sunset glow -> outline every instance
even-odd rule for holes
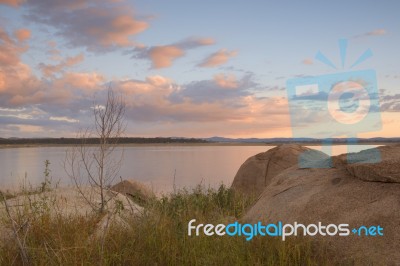
[[[398,11],[400,4],[394,1],[379,5],[362,5],[363,1],[324,3],[315,1],[307,6],[295,1],[291,5],[261,1],[235,3],[226,1],[211,2],[177,1],[45,0],[0,0],[0,137],[71,137],[91,120],[91,108],[94,99],[101,101],[108,86],[123,94],[127,104],[128,136],[155,137],[159,136],[200,137],[222,136],[227,137],[292,137],[285,80],[296,77],[334,73],[332,69],[313,59],[318,50],[323,50],[335,63],[341,60],[336,46],[339,38],[349,39],[348,58],[354,61],[360,53],[369,48],[373,51],[373,56],[352,70],[375,69],[377,74],[383,126],[382,131],[363,133],[360,137],[398,137],[400,125],[400,78],[398,45],[400,38]],[[335,16],[320,15],[321,5]]]

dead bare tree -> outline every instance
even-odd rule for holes
[[[99,105],[95,100],[93,107],[93,115],[94,125],[78,133],[77,137],[81,140],[80,144],[67,151],[66,158],[64,162],[64,168],[68,175],[73,181],[79,193],[93,209],[103,214],[108,200],[106,193],[109,188],[117,176],[121,166],[123,157],[123,149],[117,150],[119,140],[125,132],[126,125],[124,116],[126,108],[125,101],[121,95],[116,95],[113,90],[109,87],[107,94],[105,105]],[[99,143],[93,144],[94,139]],[[95,195],[91,194],[94,190]]]

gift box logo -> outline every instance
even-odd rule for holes
[[[367,69],[368,70],[350,71],[310,77],[295,78],[287,80],[286,86],[288,98],[293,138],[302,138],[306,137],[323,139],[323,151],[329,155],[331,154],[331,148],[333,138],[345,135],[348,140],[347,148],[350,153],[359,133],[374,132],[380,130],[382,126],[380,111],[379,98],[376,74],[375,70]],[[378,149],[371,149],[366,157],[358,158],[354,154],[348,156],[347,161],[350,163],[361,161],[374,163],[380,161],[380,155]],[[299,161],[300,167],[330,167],[331,163],[326,162],[320,165],[309,162],[310,156],[301,156]],[[340,40],[339,44],[342,61],[342,65],[344,68],[347,44],[347,40]],[[350,68],[354,67],[372,56],[372,52],[368,48]],[[336,66],[319,51],[316,56],[316,59],[336,69]]]

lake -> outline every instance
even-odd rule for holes
[[[195,145],[138,145],[124,147],[124,160],[120,172],[121,179],[134,179],[150,185],[157,192],[165,192],[172,191],[174,184],[178,188],[186,187],[191,188],[201,183],[207,186],[215,187],[222,183],[230,185],[238,169],[247,158],[258,153],[266,151],[275,146],[259,146]],[[67,147],[43,147],[36,147],[4,148],[0,150],[0,187],[14,189],[21,185],[25,178],[31,185],[37,185],[44,180],[44,161],[49,159],[52,179],[63,185],[71,184],[65,173],[63,165]],[[335,155],[347,152],[345,145],[338,145],[333,148],[332,154]],[[358,151],[377,146],[371,145],[354,145],[352,151]]]

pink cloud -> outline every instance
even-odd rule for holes
[[[314,63],[312,59],[311,58],[307,58],[303,60],[302,61],[301,63],[305,65],[312,65]]]
[[[237,52],[235,51],[229,51],[226,49],[222,49],[212,54],[203,60],[204,61],[197,65],[201,67],[214,67],[225,64],[231,58],[237,55]]]
[[[365,33],[354,36],[353,38],[357,38],[373,36],[382,36],[387,34],[388,33],[387,30],[383,29],[376,29]]]
[[[187,50],[210,45],[214,44],[215,40],[211,38],[199,38],[191,37],[175,43],[167,45],[154,46],[148,47],[138,47],[133,51],[136,53],[135,58],[151,60],[152,64],[152,68],[163,68],[171,66],[175,60],[185,55]]]
[[[148,28],[148,24],[145,22],[136,20],[130,15],[121,15],[111,19],[106,27],[103,25],[90,25],[86,26],[83,30],[89,36],[98,40],[100,44],[104,47],[126,47],[131,46],[135,44],[132,40],[131,42],[130,37],[139,33],[143,31]],[[107,12],[106,10],[102,10],[102,12],[97,13],[100,16],[106,16],[103,12]]]
[[[76,72],[67,72],[60,78],[53,81],[56,87],[62,88],[67,89],[65,88],[70,88],[74,89],[91,91],[105,89],[101,86],[105,81],[105,77],[101,74],[94,72],[88,73],[82,72],[84,73]]]
[[[387,33],[388,32],[384,29],[377,29],[375,30],[374,30],[370,32],[369,32],[365,34],[371,36],[375,36],[386,35]]]
[[[112,87],[123,94],[127,103],[127,119],[134,124],[133,131],[128,131],[129,135],[139,132],[143,136],[160,135],[178,135],[203,137],[210,135],[240,136],[251,135],[271,134],[279,132],[283,135],[284,129],[289,127],[289,120],[286,100],[281,98],[258,98],[252,95],[217,100],[198,103],[187,97],[181,102],[177,103],[171,101],[170,97],[175,93],[180,93],[186,87],[177,85],[169,78],[157,75],[148,77],[144,80],[113,80]],[[101,85],[103,78],[98,73],[65,73],[63,77],[52,81],[51,85],[46,87],[45,83],[40,82],[32,92],[21,91],[18,93],[11,91],[8,106],[23,106],[29,110],[31,104],[43,110],[39,114],[28,120],[16,119],[13,124],[42,126],[44,131],[58,129],[52,123],[56,122],[63,125],[62,135],[68,134],[66,130],[74,130],[72,121],[86,121],[90,111],[90,105],[94,88],[97,95],[101,95],[105,87]],[[20,115],[33,113],[21,110]],[[42,121],[35,122],[37,117],[43,117]],[[84,97],[89,100],[78,103]],[[0,91],[1,99],[6,99]]]
[[[0,97],[2,97],[2,101],[6,100],[6,105],[15,106],[29,106],[33,104],[39,104],[43,106],[59,105],[69,109],[68,105],[73,104],[74,101],[83,100],[82,97],[87,97],[87,99],[93,97],[94,91],[99,91],[104,89],[105,78],[101,75],[95,72],[89,73],[85,73],[69,72],[65,73],[59,78],[48,80],[40,80],[33,76],[28,68],[22,73],[24,69],[20,67],[18,76],[12,76],[8,75],[6,79],[5,89],[2,91],[0,86]],[[86,106],[81,108],[88,108]]]
[[[44,75],[47,77],[49,77],[55,74],[59,73],[63,71],[67,68],[71,67],[77,64],[78,64],[84,60],[84,58],[83,54],[78,54],[80,55],[65,58],[64,60],[59,63],[54,65],[50,65],[44,64],[43,63],[39,64],[39,67]]]
[[[84,58],[82,54],[73,57],[69,57],[65,59],[57,65],[41,65],[42,69],[49,79],[48,80],[40,79],[33,74],[29,65],[25,64],[21,61],[21,55],[29,48],[23,44],[27,36],[26,32],[21,31],[14,34],[15,39],[1,28],[0,30],[0,106],[7,107],[29,106],[35,104],[46,106],[57,105],[66,105],[83,93],[87,90],[99,89],[104,81],[104,77],[96,73],[76,73],[70,72],[64,73],[65,69],[81,62]],[[53,76],[56,72],[62,74],[58,79]]]
[[[146,78],[146,82],[154,86],[159,87],[169,87],[173,82],[171,79],[158,75],[154,76],[149,76]]]
[[[25,2],[24,0],[0,0],[0,4],[3,4],[8,5],[13,7],[17,7],[21,5],[21,4]]]
[[[152,62],[152,67],[155,68],[163,68],[168,67],[172,65],[173,61],[180,57],[181,57],[185,54],[183,50],[175,46],[158,46],[151,48],[149,51],[150,58]]]
[[[236,88],[238,87],[238,83],[235,75],[226,75],[221,73],[214,76],[214,80],[217,85],[223,88]]]
[[[5,91],[6,82],[6,78],[5,73],[1,71],[0,74],[0,94],[4,89]]]
[[[171,79],[161,76],[148,76],[144,81],[138,80],[130,80],[126,81],[114,80],[113,85],[117,87],[115,88],[123,93],[122,94],[126,95],[127,103],[130,106],[148,106],[165,105],[169,102],[167,99],[169,95],[178,89]]]
[[[57,86],[55,83],[51,84],[47,83],[45,80],[41,80],[34,76],[29,66],[20,62],[19,63],[10,68],[7,69],[3,76],[0,74],[0,104],[3,106],[28,106],[34,104],[46,105],[57,104],[67,104],[73,97],[73,91]]]
[[[234,75],[218,74],[211,79],[189,89],[188,85],[179,85],[169,78],[160,75],[150,76],[143,80],[114,80],[112,84],[116,91],[123,93],[128,105],[127,115],[128,119],[137,122],[139,127],[151,123],[158,125],[169,123],[174,125],[183,134],[198,127],[202,133],[206,129],[218,131],[231,131],[262,130],[269,125],[265,124],[265,117],[270,117],[269,121],[283,121],[282,117],[287,111],[286,106],[280,101],[265,98],[261,99],[244,91],[253,83],[242,80],[238,81]],[[19,118],[15,118],[14,124],[30,126],[43,126],[44,131],[50,128],[43,122],[34,120],[39,116],[44,117],[46,122],[53,116],[52,123],[72,124],[65,119],[53,119],[67,117],[69,121],[83,121],[81,116],[89,109],[93,94],[101,95],[105,89],[104,84],[107,80],[101,73],[93,72],[77,72],[67,71],[69,67],[76,65],[84,59],[83,55],[79,55],[65,58],[55,65],[42,65],[42,71],[46,76],[46,80],[36,77],[29,66],[21,62],[21,56],[27,48],[22,44],[25,39],[8,34],[4,31],[0,31],[0,65],[2,70],[0,74],[0,106],[7,108],[23,107],[28,109],[34,107],[43,111],[26,123]],[[176,46],[170,45],[155,47],[151,49],[150,55],[155,67],[167,66],[184,54],[186,49],[213,43],[211,39],[199,39],[195,41],[187,41]],[[222,93],[218,98],[208,92],[216,90]],[[202,85],[209,86],[208,90],[202,90]],[[56,43],[50,43],[51,48],[56,48]],[[274,122],[274,127],[281,123]],[[166,134],[164,129],[160,134]],[[205,98],[199,97],[206,94]]]
[[[83,100],[82,97],[93,98],[93,92],[104,89],[104,85],[105,78],[101,75],[97,73],[77,73],[71,72],[63,74],[60,78],[45,80],[41,80],[34,76],[28,66],[21,63],[11,71],[5,75],[0,75],[0,104],[4,106],[13,106],[11,107],[23,106],[27,107],[36,104],[45,107],[56,105],[66,107],[74,103],[74,101]]]
[[[268,121],[275,121],[275,126],[279,125],[276,121],[286,121],[281,117],[288,114],[287,101],[282,98],[258,98],[250,94],[238,94],[199,102],[195,99],[184,93],[186,86],[180,86],[176,84],[170,79],[160,76],[152,76],[143,81],[135,80],[119,81],[114,79],[113,87],[124,94],[128,105],[128,116],[133,120],[146,122],[167,121],[173,121],[177,124],[190,123],[212,123],[217,122],[222,124],[227,123],[235,123],[250,124],[259,121],[265,121],[265,117],[269,117]],[[173,100],[174,95],[182,93],[185,95],[180,101]],[[229,75],[228,77],[224,76],[217,76],[217,79],[229,80]],[[200,91],[196,94],[207,93],[209,91]],[[271,119],[278,116],[280,120]]]
[[[18,40],[18,41],[23,42],[27,40],[31,37],[31,31],[28,29],[20,29],[16,31],[15,30],[15,35]]]
[[[56,104],[65,105],[78,96],[75,91],[99,88],[104,81],[104,77],[96,73],[63,73],[64,69],[74,65],[83,60],[83,54],[67,58],[58,65],[48,66],[42,66],[51,79],[47,80],[42,80],[35,76],[29,66],[21,61],[21,55],[26,51],[27,47],[22,45],[24,38],[19,38],[16,33],[16,41],[6,32],[0,28],[0,106],[28,106],[34,104],[49,105]],[[57,71],[64,75],[56,79],[50,75]]]
[[[201,45],[211,45],[215,44],[215,40],[211,38],[200,38],[202,39],[198,39],[198,43]]]
[[[0,66],[4,67],[4,68],[12,66],[18,64],[20,60],[20,55],[27,50],[27,46],[23,45],[19,42],[17,42],[12,38],[9,35],[9,34],[0,27]]]

